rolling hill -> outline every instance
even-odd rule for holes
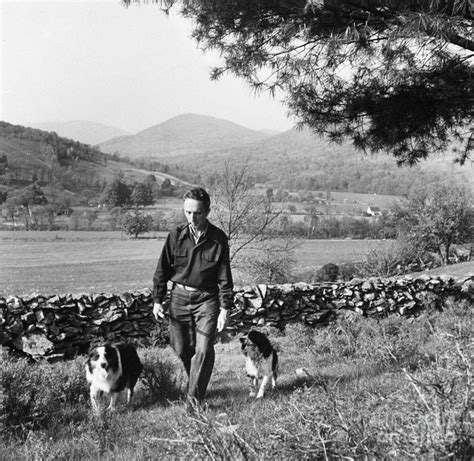
[[[112,181],[115,177],[120,176],[127,183],[141,182],[152,173],[159,184],[168,178],[175,185],[185,185],[189,183],[164,173],[136,168],[127,163],[118,161],[101,152],[97,148],[58,136],[57,134],[18,125],[14,125],[4,122],[0,122],[0,190],[20,189],[29,185],[34,181],[38,181],[41,186],[47,188],[52,185],[63,189],[77,198],[86,196],[98,192],[104,184]]]
[[[153,157],[154,159],[167,158],[185,154],[200,154],[221,149],[227,149],[266,139],[272,136],[264,132],[248,129],[230,121],[202,115],[190,114],[183,114],[130,136],[120,136],[99,144],[100,149],[104,152],[111,154],[115,153],[133,159],[147,157]]]
[[[366,155],[357,151],[349,144],[336,145],[331,144],[307,130],[292,130],[238,147],[233,147],[200,154],[174,156],[161,159],[178,166],[181,171],[191,171],[205,178],[222,169],[225,159],[250,159],[254,174],[258,182],[265,183],[270,187],[294,190],[324,190],[393,195],[403,195],[414,185],[423,182],[438,182],[451,177],[474,188],[474,177],[470,163],[463,166],[453,164],[453,155],[436,156],[413,167],[398,167],[392,157],[384,154]]]
[[[52,132],[56,132],[59,136],[75,140],[85,144],[96,145],[112,138],[125,135],[129,135],[130,133],[122,129],[93,122],[80,120],[78,121],[42,123],[32,124],[32,127],[45,131]]]

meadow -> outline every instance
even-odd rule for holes
[[[166,232],[154,232],[137,239],[128,237],[120,232],[56,231],[29,232],[25,231],[0,231],[0,295],[24,295],[35,293],[47,295],[60,293],[105,292],[115,293],[150,288],[153,275],[159,255],[167,234]],[[295,251],[295,272],[307,272],[316,269],[329,262],[337,264],[343,262],[360,260],[372,248],[389,244],[389,241],[349,240],[301,240]],[[237,285],[248,281],[236,271],[234,276]]]
[[[3,386],[3,436],[0,441],[0,460],[65,460],[234,459],[238,460],[303,459],[465,460],[472,459],[472,421],[469,415],[472,380],[471,353],[473,321],[471,306],[446,303],[442,312],[431,310],[412,320],[394,316],[379,320],[360,318],[350,322],[342,321],[321,329],[309,329],[297,324],[287,326],[285,332],[266,331],[280,354],[280,374],[278,388],[259,400],[249,397],[243,357],[237,339],[223,340],[216,345],[217,359],[207,398],[194,413],[185,412],[183,371],[169,348],[141,347],[139,352],[144,368],[131,408],[121,404],[116,412],[93,416],[90,410],[84,370],[84,356],[62,363],[28,363],[24,360],[3,355],[0,360],[1,382]]]

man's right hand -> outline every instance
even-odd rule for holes
[[[165,312],[162,303],[155,302],[153,306],[153,313],[156,319],[157,320],[164,319],[165,315]]]

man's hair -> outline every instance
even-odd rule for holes
[[[191,199],[203,202],[204,205],[207,211],[210,209],[210,198],[208,193],[204,189],[199,187],[195,187],[186,191],[183,196],[183,200],[187,199]]]

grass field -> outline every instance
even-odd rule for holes
[[[472,384],[472,365],[469,359],[473,325],[471,306],[450,304],[441,312],[429,311],[417,318],[409,320],[395,315],[382,320],[361,318],[352,322],[342,322],[320,329],[311,330],[299,325],[290,325],[284,334],[269,331],[270,339],[279,348],[280,372],[278,389],[259,401],[249,397],[243,357],[237,337],[216,345],[216,363],[206,401],[194,414],[186,413],[184,401],[184,374],[171,349],[139,348],[144,368],[131,409],[120,405],[116,412],[94,417],[90,411],[83,356],[64,363],[49,364],[42,362],[33,365],[16,358],[0,357],[0,371],[3,388],[4,430],[0,439],[0,460],[101,460],[200,459],[259,460],[265,459],[366,460],[470,460],[474,454],[471,441],[473,426],[469,416],[470,388]]]
[[[23,295],[35,292],[43,295],[63,293],[98,292],[122,292],[149,288],[159,255],[167,233],[156,232],[137,239],[129,238],[119,232],[52,232],[0,231],[0,295]],[[369,248],[388,243],[364,240],[303,240],[295,252],[296,263],[295,272],[317,268],[328,262],[337,263],[360,260]],[[236,285],[242,282],[236,272]]]

